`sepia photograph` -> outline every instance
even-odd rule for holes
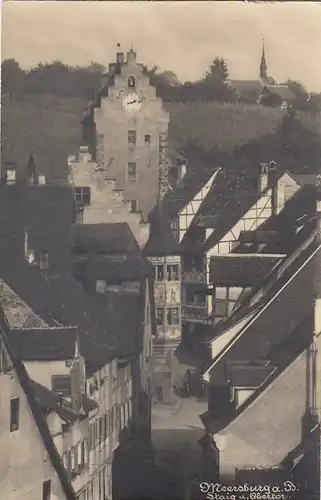
[[[4,1],[1,12],[0,298],[0,500],[321,500],[321,3],[315,2],[170,1],[118,1]]]

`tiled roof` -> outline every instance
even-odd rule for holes
[[[313,186],[306,185],[300,188],[286,203],[284,207],[279,214],[274,215],[261,225],[259,230],[252,233],[259,234],[262,232],[269,235],[269,240],[262,251],[266,253],[284,253],[289,254],[297,247],[309,232],[308,226],[315,216],[315,198]],[[241,243],[234,251],[238,253],[249,253],[258,251],[255,245],[250,247]]]
[[[71,359],[74,357],[77,334],[77,327],[63,328],[60,327],[44,329],[40,328],[34,329],[12,329],[10,333],[13,340],[18,349],[20,357],[24,361],[54,361]]]
[[[64,467],[56,447],[54,443],[46,421],[42,411],[37,402],[30,379],[24,365],[19,356],[15,345],[10,337],[10,332],[2,310],[0,308],[0,321],[1,329],[0,334],[2,337],[6,348],[8,352],[16,374],[23,390],[27,398],[28,403],[35,422],[37,426],[51,462],[58,476],[65,496],[67,500],[76,500],[76,495],[67,475]]]
[[[281,280],[272,287],[264,301],[264,306],[259,309],[257,313],[242,329],[213,362],[211,370],[213,384],[221,384],[224,377],[225,363],[231,361],[260,360],[273,361],[272,364],[281,365],[286,357],[293,359],[293,351],[297,356],[300,352],[302,341],[305,345],[311,339],[312,329],[307,328],[306,322],[310,323],[313,306],[314,289],[313,284],[317,260],[319,259],[320,247],[312,243],[304,256],[298,259],[301,263],[300,267],[293,272],[299,262],[295,262],[287,271],[288,278],[285,283]],[[296,336],[296,340],[288,339],[292,336]],[[285,345],[287,346],[281,351],[281,347]],[[282,351],[281,359],[279,357]]]
[[[139,247],[131,230],[127,223],[107,223],[105,224],[74,224],[72,231],[74,249],[78,252],[84,253],[91,252],[109,252],[113,253],[132,252],[139,252]]]
[[[168,191],[165,195],[161,205],[164,216],[170,221],[179,214],[179,213],[193,198],[200,190],[211,178],[215,172],[219,169],[218,165],[201,156],[190,152],[187,157],[189,168],[187,173],[175,188],[175,189]],[[156,207],[151,214],[160,208]]]
[[[106,312],[104,304],[100,304],[96,298],[86,293],[81,284],[68,274],[55,275],[48,278],[41,274],[38,269],[31,266],[26,263],[22,263],[11,267],[5,266],[0,270],[0,274],[9,286],[38,314],[51,326],[64,325],[64,326],[77,325],[81,352],[88,363],[96,363],[99,368],[115,357],[120,345],[115,336],[115,328],[111,325],[110,320]],[[69,341],[66,337],[66,349],[68,350]]]
[[[50,268],[53,272],[64,272],[70,268],[71,228],[73,213],[73,206],[72,189],[67,186],[43,185],[38,186],[17,184],[12,186],[0,185],[0,239],[6,243],[0,245],[0,260],[6,260],[8,266],[14,257],[24,258],[24,249],[25,227],[28,231],[28,249],[34,251],[36,259],[39,263],[39,253],[48,252]]]
[[[30,380],[34,393],[39,405],[43,409],[47,409],[52,411],[56,413],[64,420],[68,422],[72,422],[76,421],[79,416],[77,413],[72,410],[71,403],[49,389],[40,384],[34,380]],[[97,403],[93,400],[84,395],[83,394],[82,400],[84,412],[88,413],[98,407]]]
[[[213,232],[204,245],[205,251],[214,247],[221,239],[237,222],[258,200],[261,196],[258,191],[258,171],[247,172],[227,171],[221,170],[218,174],[213,185],[213,188],[207,197],[202,207],[202,215],[215,215],[217,216]],[[269,182],[266,191],[275,185],[284,172],[279,172],[271,171],[269,174]]]
[[[314,185],[316,186],[321,184],[321,175],[319,174],[297,174],[296,173],[295,178],[302,186],[307,184],[308,185]]]
[[[274,94],[279,95],[282,99],[287,100],[291,100],[296,99],[294,95],[287,85],[266,85],[263,90],[263,92],[266,88],[270,94]]]
[[[282,257],[280,256],[256,254],[249,255],[235,254],[228,255],[218,255],[210,258],[210,274],[209,278],[210,282],[218,286],[252,287],[258,286],[260,284],[266,279],[275,266],[279,263]]]
[[[254,91],[258,92],[262,91],[263,87],[262,82],[259,80],[230,80],[229,84],[232,89],[236,91]]]

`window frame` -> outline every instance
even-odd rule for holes
[[[132,212],[130,213],[138,213],[138,201],[136,200],[130,200],[131,207],[130,211]]]
[[[10,433],[15,432],[19,430],[20,418],[20,397],[10,398]]]
[[[136,183],[137,179],[137,163],[133,161],[132,162],[128,162],[127,167],[127,177],[129,182],[132,183]],[[133,172],[130,171],[133,170]]]
[[[128,130],[128,145],[132,146],[136,146],[137,139],[137,135],[136,130]]]
[[[50,500],[51,496],[51,479],[49,479],[44,481],[43,480],[42,489],[42,500]]]
[[[71,379],[70,375],[52,375],[51,378],[51,385],[52,391],[56,393],[57,394],[62,394],[64,398],[65,397],[70,397],[71,393]],[[66,383],[68,378],[69,385],[69,388],[68,393],[65,389],[61,390],[55,390],[55,384],[59,378],[61,382],[63,378],[64,379]]]
[[[172,326],[178,326],[180,323],[180,316],[179,312],[180,308],[178,307],[168,307],[167,310],[167,325]],[[172,312],[177,311],[177,317],[176,315],[177,321],[176,323],[174,320],[175,314],[174,316]],[[170,318],[172,319],[169,319]]]
[[[154,281],[157,282],[164,282],[165,280],[165,265],[163,264],[157,264],[153,266],[154,270]],[[160,274],[160,269],[162,269],[162,271]],[[161,275],[161,278],[158,277]]]
[[[165,322],[165,312],[164,307],[156,307],[155,314],[156,312],[156,325],[159,326],[164,326]],[[162,315],[161,321],[160,323],[158,313],[161,312],[161,317]]]
[[[179,264],[167,264],[166,269],[166,276],[168,281],[172,281],[176,282],[180,281],[180,268]],[[175,273],[173,272],[174,270],[175,269],[177,270],[176,277],[172,277]]]
[[[144,144],[150,144],[151,142],[151,134],[145,134],[144,137]]]
[[[74,200],[76,204],[83,205],[90,205],[91,201],[91,188],[87,186],[83,187],[77,186],[73,188],[73,190]]]

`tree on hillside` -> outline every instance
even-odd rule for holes
[[[229,77],[229,73],[227,65],[223,58],[216,57],[213,62],[210,66],[204,78],[198,87],[200,92],[201,98],[207,100],[207,99],[211,100],[224,101],[229,102],[233,100],[234,96],[232,90],[228,87],[227,82]]]
[[[2,94],[8,94],[11,96],[14,94],[19,94],[23,93],[24,89],[25,81],[25,73],[20,67],[19,63],[13,58],[9,58],[4,60],[1,65],[1,90]]]
[[[224,59],[222,58],[216,57],[213,62],[210,66],[206,74],[204,81],[218,81],[222,83],[226,83],[229,77],[229,73],[227,65]]]

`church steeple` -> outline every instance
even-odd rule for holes
[[[264,39],[263,41],[262,50],[262,54],[260,68],[260,78],[262,79],[266,79],[267,77],[267,65],[265,56],[265,52]]]

